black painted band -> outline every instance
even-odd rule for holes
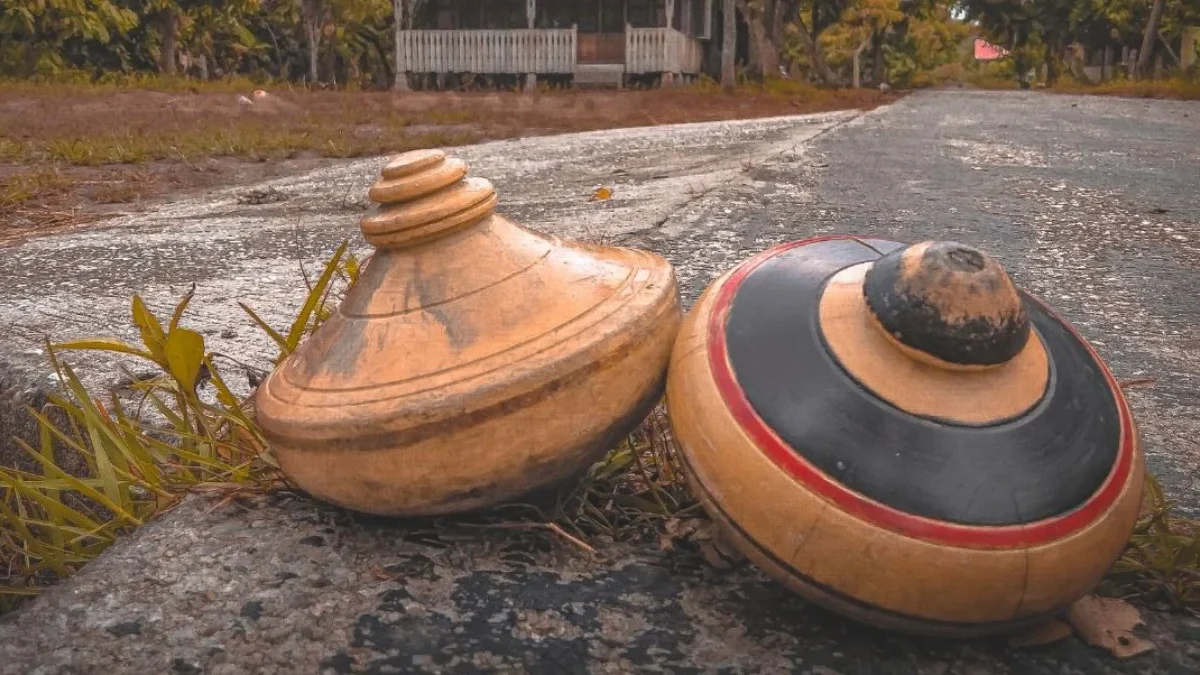
[[[873,239],[870,245],[847,239],[823,241],[784,251],[756,268],[738,287],[725,329],[729,360],[741,388],[758,415],[798,454],[845,487],[899,511],[951,523],[980,526],[1021,525],[1061,515],[1085,503],[1106,479],[1116,459],[1121,432],[1117,402],[1099,365],[1065,325],[1037,303],[1026,299],[1025,312],[1044,342],[1052,370],[1045,398],[1025,416],[986,427],[959,426],[916,417],[886,403],[858,384],[837,362],[824,343],[818,322],[818,306],[824,286],[831,275],[853,264],[874,260],[889,246]]]

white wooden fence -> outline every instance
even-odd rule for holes
[[[410,30],[401,32],[401,46],[404,59],[404,70],[408,72],[429,73],[526,74],[572,73],[575,68],[577,52],[576,29],[463,30]]]
[[[626,73],[658,73],[663,72],[693,74],[699,73],[702,61],[702,50],[699,42],[685,34],[671,28],[640,28],[626,27]]]

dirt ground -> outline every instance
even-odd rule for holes
[[[853,108],[873,108],[897,97],[874,91],[824,91],[787,83],[769,88],[742,88],[732,93],[701,87],[665,90],[517,93],[270,92],[262,100],[249,92],[171,92],[53,87],[20,87],[0,95],[0,242],[24,238],[33,233],[77,225],[136,210],[144,203],[219,186],[246,184],[320,167],[336,159],[573,131],[776,116]]]

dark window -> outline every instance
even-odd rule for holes
[[[656,17],[655,6],[660,0],[628,0],[628,22],[634,27],[642,28],[655,27],[655,21]]]
[[[601,28],[602,32],[611,33],[616,33],[623,32],[625,19],[624,14],[623,0],[601,0]]]

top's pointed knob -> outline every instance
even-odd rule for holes
[[[1018,291],[1000,264],[982,251],[956,242],[922,242],[890,253],[875,261],[865,276],[863,291],[867,305],[884,332],[909,355],[938,366],[954,368],[984,368],[1004,364],[1021,352],[1030,338],[1031,327]]]
[[[495,191],[488,180],[467,177],[467,165],[460,159],[447,157],[442,150],[418,150],[401,154],[388,163],[381,172],[382,176],[369,190],[368,197],[379,206],[378,211],[361,219],[361,229],[368,242],[377,247],[399,248],[413,246],[474,224],[491,215],[497,201]]]

